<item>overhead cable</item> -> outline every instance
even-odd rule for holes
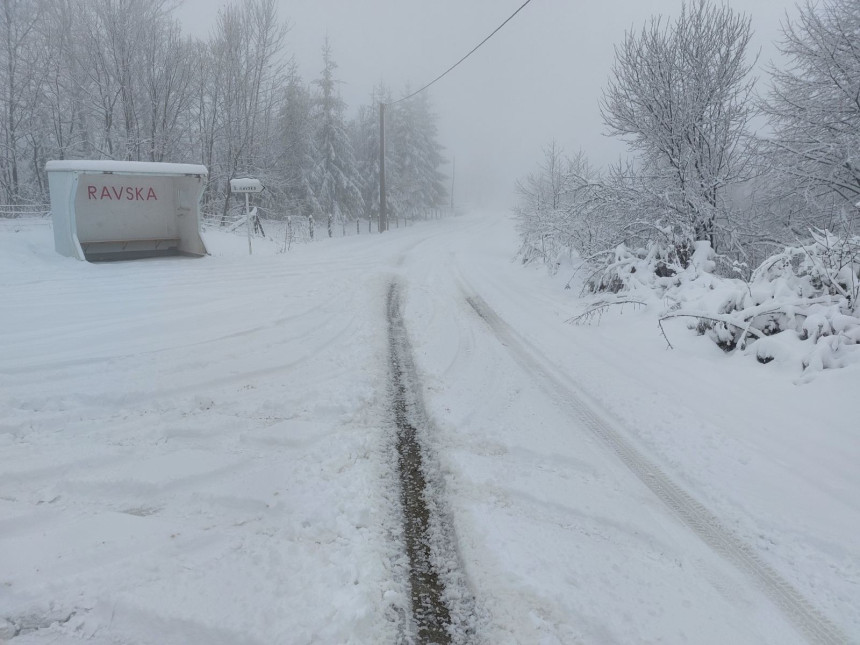
[[[431,81],[416,91],[408,95],[390,103],[389,105],[393,105],[409,99],[415,96],[428,88],[440,80],[469,57],[509,22],[515,16],[533,0],[527,0],[492,32],[470,51],[464,56],[441,74]]]

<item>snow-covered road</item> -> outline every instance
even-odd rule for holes
[[[45,224],[5,224],[0,231],[0,635],[17,643],[371,643],[409,640],[409,591],[393,454],[388,378],[386,296],[393,281],[400,285],[403,317],[430,424],[422,438],[435,479],[444,483],[440,512],[453,524],[458,549],[456,566],[474,597],[473,615],[453,638],[484,643],[783,643],[860,641],[860,482],[856,403],[860,371],[838,370],[799,387],[788,373],[726,356],[677,327],[676,351],[668,352],[647,310],[608,318],[597,328],[566,325],[579,304],[557,281],[511,262],[516,243],[511,224],[501,215],[473,215],[391,231],[300,246],[285,254],[241,255],[242,241],[209,234],[213,258],[90,265],[55,256]]]

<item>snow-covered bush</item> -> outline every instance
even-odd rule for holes
[[[691,245],[655,241],[635,250],[620,244],[602,268],[585,281],[585,289],[597,297],[577,321],[588,320],[612,305],[661,301],[665,309],[659,320],[665,336],[664,321],[676,318],[690,318],[690,327],[711,340],[726,352],[740,350],[762,362],[794,362],[809,373],[823,369],[841,367],[852,361],[860,362],[860,236],[839,236],[826,231],[813,231],[805,244],[789,247],[770,257],[753,271],[749,281],[717,276],[714,272],[717,257],[707,242],[696,242]]]
[[[761,265],[753,274],[750,284],[776,284],[805,298],[828,296],[844,298],[848,309],[855,313],[858,311],[858,299],[860,289],[860,236],[839,236],[827,231],[811,231],[812,242],[799,247],[789,247],[783,252],[773,256]]]
[[[634,293],[643,289],[655,292],[661,297],[665,292],[704,275],[711,274],[715,266],[713,253],[709,242],[705,241],[692,243],[664,237],[662,239],[649,241],[642,246],[633,249],[624,244],[618,245],[607,263],[593,273],[586,281],[585,286],[587,290],[593,293],[609,292],[614,293]]]
[[[698,312],[679,310],[663,317],[693,316],[697,318],[696,328],[726,351],[743,350],[755,356],[759,362],[800,360],[803,369],[812,371],[843,366],[850,360],[860,360],[856,346],[860,343],[860,236],[838,236],[825,231],[813,231],[811,240],[805,244],[788,248],[768,259],[755,270],[747,283],[737,280],[720,280],[718,292],[725,294],[715,310]]]

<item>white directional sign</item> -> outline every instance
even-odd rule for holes
[[[249,197],[249,193],[258,193],[263,191],[263,186],[259,179],[252,178],[236,178],[230,180],[231,192],[236,193],[245,193],[245,216],[248,235],[248,241],[249,255],[252,254],[251,229],[251,222],[252,218],[256,218],[256,207],[252,212],[250,208]]]
[[[263,191],[263,186],[260,180],[252,178],[236,178],[230,180],[231,192],[238,193],[257,193]]]

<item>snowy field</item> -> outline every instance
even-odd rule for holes
[[[591,327],[566,324],[582,307],[564,281],[512,261],[518,240],[504,214],[473,214],[391,231],[297,245],[280,254],[280,243],[257,240],[250,258],[244,238],[208,231],[209,258],[90,264],[56,256],[48,220],[0,220],[0,642],[126,644],[408,643],[408,593],[400,535],[388,392],[385,297],[393,280],[401,286],[404,317],[432,426],[425,440],[445,487],[443,496],[458,539],[459,563],[475,602],[474,632],[453,634],[454,642],[543,644],[860,642],[860,364],[821,372],[807,383],[787,364],[760,365],[750,356],[729,356],[676,321],[670,329],[675,350],[667,350],[651,308],[613,312]]]

